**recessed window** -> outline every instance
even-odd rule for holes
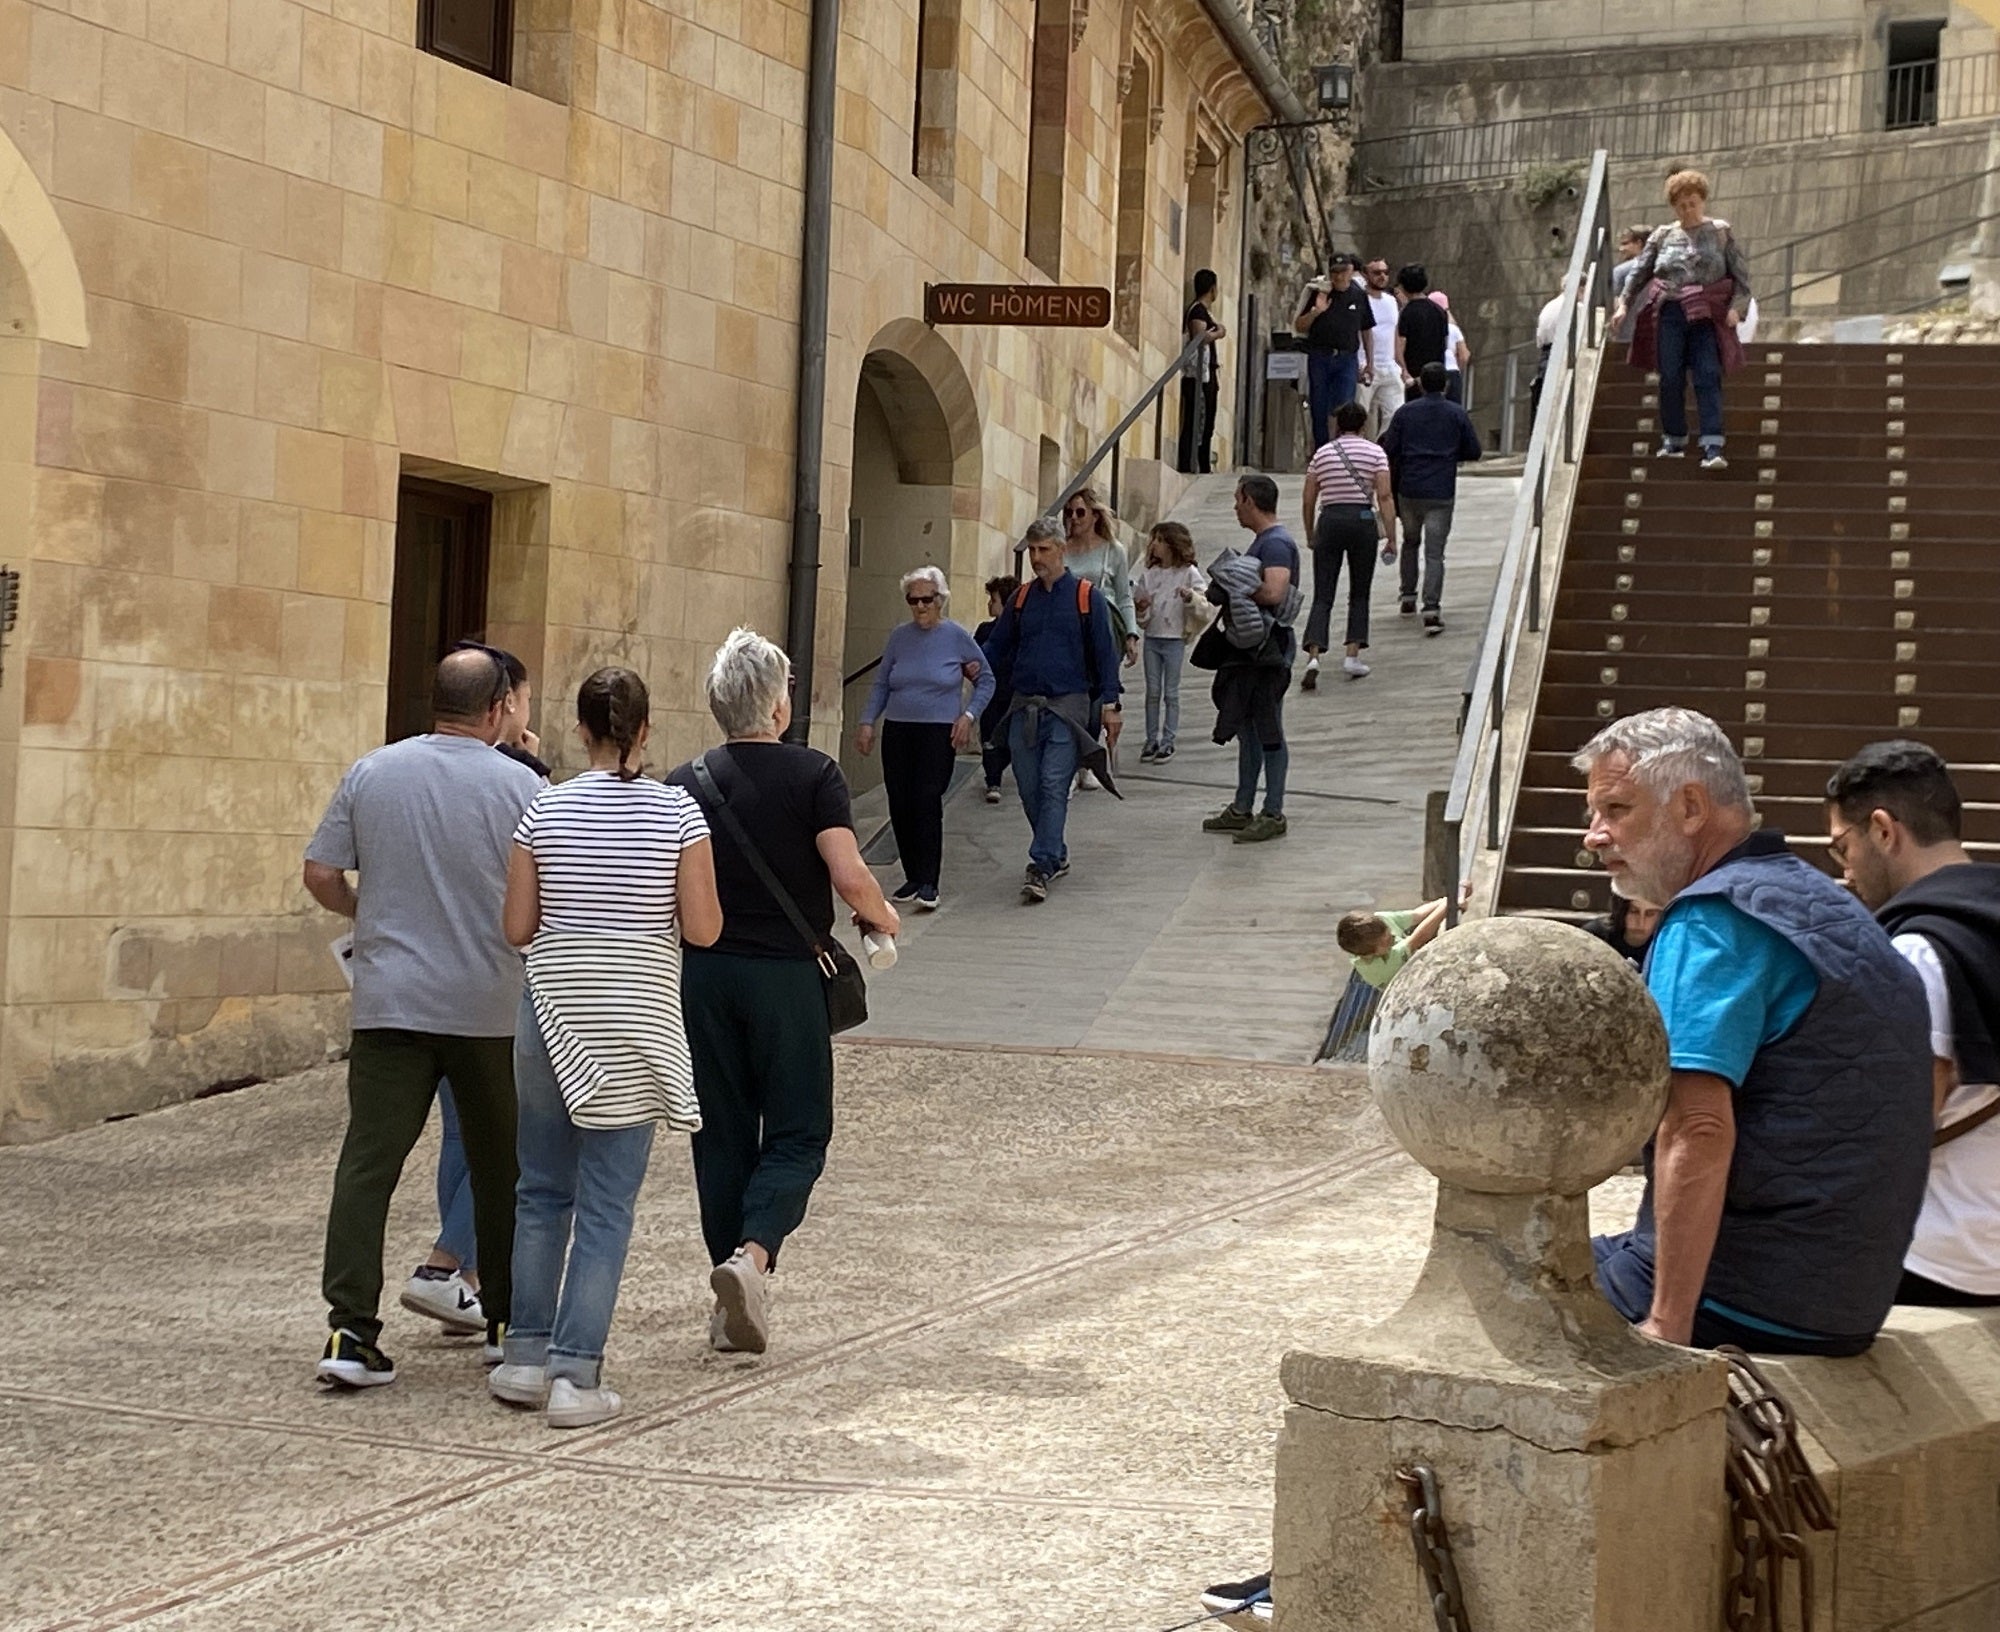
[[[1064,228],[1065,180],[1073,22],[1071,0],[1037,0],[1032,48],[1025,247],[1026,257],[1052,279],[1060,279]]]
[[[418,48],[479,73],[504,81],[509,80],[513,25],[513,0],[418,0]]]
[[[390,742],[431,729],[431,681],[437,665],[459,640],[481,634],[487,623],[492,500],[488,493],[406,476],[399,489],[391,615],[386,737]]]
[[[1938,94],[1943,20],[1892,22],[1887,33],[1885,129],[1894,130],[1932,126],[1938,122]]]
[[[1152,135],[1152,69],[1144,55],[1134,55],[1121,114],[1116,228],[1115,321],[1117,332],[1130,343],[1138,344],[1146,259],[1149,175],[1148,161]]]
[[[917,23],[917,77],[912,171],[948,198],[952,196],[955,173],[955,146],[957,130],[958,51],[961,20],[959,0],[919,0]]]

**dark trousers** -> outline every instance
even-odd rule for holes
[[[2000,1307],[2000,1295],[1984,1295],[1971,1293],[1934,1281],[1905,1268],[1894,1300],[1896,1304],[1936,1307]]]
[[[907,882],[922,887],[937,888],[941,868],[943,799],[950,783],[955,754],[950,741],[952,726],[887,720],[883,722],[881,747],[884,781],[892,827]]]
[[[1690,323],[1680,301],[1668,299],[1660,305],[1658,321],[1659,418],[1663,438],[1669,445],[1684,445],[1688,432],[1686,396],[1688,376],[1692,375],[1697,406],[1700,444],[1705,449],[1719,449],[1724,445],[1723,374],[1718,338],[1713,322]]]
[[[1399,564],[1399,588],[1404,601],[1416,598],[1421,564],[1423,610],[1440,611],[1447,545],[1454,514],[1455,499],[1421,499],[1398,494],[1397,506],[1403,534],[1403,549]]]
[[[782,1244],[803,1220],[814,1184],[822,1171],[833,1128],[833,1065],[822,980],[818,965],[809,959],[767,959],[688,948],[683,966],[683,1011],[703,1125],[691,1143],[703,1234],[712,1263],[721,1264],[745,1241],[760,1244],[775,1262]]]
[[[1372,508],[1329,503],[1318,510],[1312,545],[1313,571],[1313,596],[1305,637],[1306,650],[1316,653],[1328,650],[1332,604],[1336,594],[1343,558],[1350,574],[1345,642],[1365,647],[1369,642],[1370,597],[1380,533]]]
[[[441,1078],[451,1082],[471,1184],[482,1305],[490,1323],[508,1320],[514,1220],[517,1109],[511,1037],[456,1037],[387,1029],[364,1029],[352,1033],[348,1077],[349,1120],[337,1167],[325,1241],[323,1287],[330,1327],[348,1329],[371,1345],[379,1339],[385,1229],[390,1202],[406,1159],[423,1131]]]
[[[1184,473],[1210,473],[1212,469],[1211,447],[1219,399],[1219,384],[1212,380],[1202,384],[1184,376],[1181,382],[1181,411],[1177,468]],[[1197,411],[1200,419],[1200,436],[1196,438],[1195,427]]]
[[[1463,388],[1463,371],[1456,369],[1452,369],[1447,372],[1446,396],[1449,401],[1462,406],[1464,393]]]
[[[1008,715],[1011,702],[1011,692],[999,689],[980,718],[983,780],[987,787],[997,789],[1011,762],[1011,749],[1009,743]]]
[[[1331,418],[1335,410],[1355,398],[1358,383],[1360,358],[1357,352],[1308,352],[1307,357],[1307,374],[1312,443],[1315,450],[1332,436]]]
[[[1704,1299],[1697,1309],[1688,1346],[1703,1350],[1731,1344],[1754,1354],[1848,1357],[1865,1352],[1873,1342],[1873,1335],[1845,1337],[1768,1330],[1763,1324],[1737,1319]],[[1622,1317],[1636,1325],[1649,1317],[1653,1300],[1653,1264],[1630,1246],[1630,1234],[1593,1237],[1592,1244],[1598,1287]]]

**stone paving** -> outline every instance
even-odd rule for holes
[[[1069,833],[1074,869],[1041,907],[1021,907],[1018,893],[1028,829],[1010,776],[1002,805],[983,805],[975,776],[948,807],[942,909],[933,916],[908,915],[900,964],[872,984],[870,1035],[1092,1049],[1139,1049],[1297,1062],[1311,1059],[1348,963],[1332,942],[1335,921],[1353,907],[1411,905],[1419,892],[1426,794],[1449,783],[1460,694],[1473,659],[1519,481],[1493,477],[1462,480],[1445,597],[1446,632],[1432,638],[1397,613],[1392,568],[1377,568],[1370,677],[1352,682],[1333,672],[1313,695],[1289,694],[1286,719],[1292,754],[1286,839],[1244,847],[1200,831],[1200,822],[1234,794],[1236,746],[1215,746],[1209,673],[1186,669],[1179,751],[1165,767],[1141,766],[1143,681],[1132,667],[1121,753],[1123,803],[1093,791],[1072,801]],[[1175,514],[1192,528],[1202,561],[1246,539],[1231,513],[1232,476],[1202,481]],[[1302,480],[1281,479],[1281,516],[1295,517]]]
[[[725,1624],[788,1632],[1002,1632],[1079,1626],[1146,1632],[1188,1619],[1201,1584],[1261,1568],[1268,1546],[1278,1358],[1347,1320],[1385,1315],[1405,1294],[1425,1246],[1429,1179],[1396,1151],[1353,1069],[1304,1068],[1339,974],[1331,917],[1358,901],[1408,899],[1416,885],[1424,791],[1443,780],[1454,704],[1513,483],[1468,483],[1446,634],[1433,642],[1383,619],[1373,677],[1293,702],[1295,825],[1289,840],[1254,851],[1204,839],[1197,818],[1226,795],[1231,756],[1204,743],[1201,682],[1191,681],[1184,751],[1164,772],[1133,773],[1128,803],[1082,795],[1074,828],[1078,873],[1033,914],[1013,904],[1024,834],[1018,807],[953,806],[945,912],[912,928],[904,962],[874,984],[879,1033],[939,1042],[847,1041],[837,1049],[841,1118],[827,1174],[781,1274],[770,1356],[717,1357],[704,1346],[705,1278],[684,1147],[662,1139],[644,1195],[607,1369],[629,1406],[617,1422],[563,1437],[487,1398],[476,1349],[393,1307],[394,1290],[432,1234],[429,1140],[414,1158],[392,1220],[386,1343],[402,1373],[394,1387],[346,1397],[317,1389],[319,1243],[344,1104],[333,1067],[0,1155],[0,1630],[421,1628],[583,1632]],[[1204,545],[1228,538],[1214,484],[1198,501]]]

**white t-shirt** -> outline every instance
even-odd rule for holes
[[[1149,601],[1148,609],[1139,615],[1141,627],[1148,638],[1179,639],[1185,635],[1187,605],[1178,592],[1185,586],[1199,599],[1207,588],[1206,575],[1197,566],[1173,567],[1148,565],[1135,579],[1133,585],[1135,603],[1143,597]]]
[[[1560,318],[1563,298],[1560,294],[1553,298],[1543,307],[1538,315],[1536,327],[1536,343],[1543,348],[1552,348],[1560,334]]]
[[[1461,372],[1461,367],[1458,358],[1458,348],[1465,343],[1463,332],[1455,322],[1449,322],[1445,357],[1444,361],[1448,372]]]
[[[538,878],[542,933],[677,937],[677,864],[683,849],[710,836],[695,797],[684,788],[643,777],[626,782],[610,772],[592,770],[542,790],[520,820],[513,840],[533,853]]]
[[[1375,324],[1368,332],[1373,367],[1378,374],[1397,375],[1395,345],[1401,308],[1393,292],[1371,293],[1368,298]]]
[[[1904,1265],[1929,1280],[1978,1296],[2000,1296],[2000,1116],[1932,1152],[1925,1199]],[[1917,932],[1895,935],[1893,943],[1922,979],[1927,999],[1934,1057],[1955,1060],[1948,983],[1933,943]],[[1948,1126],[2000,1097],[2000,1085],[1960,1083],[1946,1102],[1939,1126]]]

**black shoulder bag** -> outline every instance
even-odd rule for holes
[[[818,936],[728,805],[706,764],[706,755],[692,760],[691,771],[708,805],[801,938],[823,975],[823,989],[830,1033],[838,1034],[863,1024],[868,1018],[865,980],[857,960],[835,939]]]

